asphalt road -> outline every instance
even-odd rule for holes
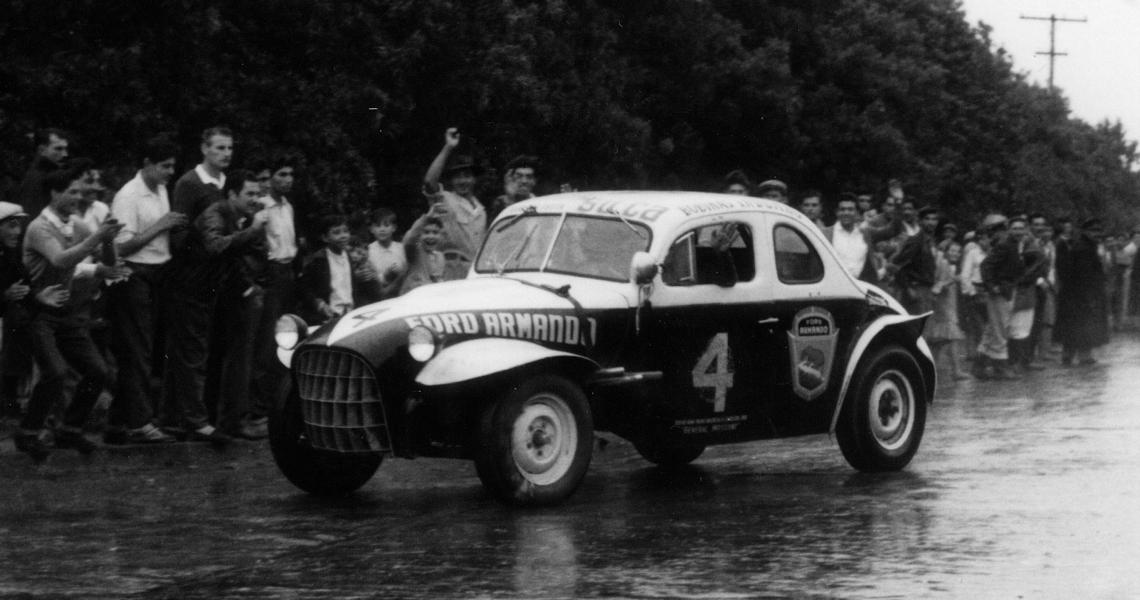
[[[103,450],[88,460],[61,451],[37,468],[7,444],[0,452],[0,597],[163,598],[803,598],[1140,598],[1140,337],[1133,333],[1108,346],[1098,367],[1052,368],[1017,382],[948,382],[941,385],[921,450],[906,472],[875,476],[857,474],[846,465],[834,441],[824,436],[711,448],[690,468],[671,473],[647,466],[627,443],[612,437],[599,447],[583,488],[563,507],[522,511],[499,505],[483,493],[471,465],[462,461],[389,461],[363,490],[350,498],[326,502],[303,495],[278,475],[265,444],[245,443],[218,453],[203,445]]]

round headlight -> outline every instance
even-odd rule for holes
[[[412,358],[420,362],[425,362],[434,356],[437,348],[437,340],[433,331],[423,326],[416,326],[410,330],[408,340],[408,351]]]
[[[299,318],[291,314],[287,314],[282,316],[277,320],[275,328],[275,341],[280,348],[287,350],[291,350],[296,347],[307,333],[307,325]]]

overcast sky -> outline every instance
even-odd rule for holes
[[[1068,100],[1075,117],[1095,124],[1107,119],[1122,122],[1128,138],[1140,141],[1140,0],[962,0],[962,6],[971,25],[983,20],[992,27],[992,40],[1012,55],[1014,68],[1044,86],[1048,83],[1049,57],[1034,54],[1049,49],[1050,23],[1046,21],[1022,20],[1020,16],[1087,18],[1087,23],[1056,23],[1056,51],[1069,53],[1056,59],[1054,81]]]

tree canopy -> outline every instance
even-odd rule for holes
[[[1110,222],[1132,224],[1137,203],[1136,143],[1126,139],[1120,123],[1089,124],[1073,117],[1063,96],[1029,83],[990,39],[988,27],[968,23],[957,0],[430,0],[261,0],[257,2],[82,0],[63,2],[9,0],[0,30],[0,168],[10,181],[20,179],[32,156],[31,131],[57,125],[76,134],[76,151],[123,170],[137,165],[136,147],[158,132],[173,132],[184,148],[180,169],[196,163],[199,131],[223,123],[238,133],[238,160],[280,148],[303,155],[309,194],[325,202],[353,208],[385,204],[406,212],[420,203],[419,183],[448,126],[459,126],[469,151],[484,165],[484,200],[497,193],[502,165],[517,153],[540,155],[545,189],[566,181],[579,188],[715,189],[724,173],[740,167],[757,179],[782,178],[795,189],[818,188],[831,197],[842,190],[883,190],[888,178],[901,178],[909,194],[963,219],[994,209],[1106,216]]]

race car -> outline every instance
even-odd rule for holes
[[[512,505],[550,505],[573,495],[589,468],[596,431],[610,432],[629,441],[646,460],[668,468],[696,460],[707,446],[831,432],[849,464],[862,472],[904,469],[919,448],[936,382],[931,352],[921,335],[926,315],[909,315],[887,294],[848,275],[815,225],[789,206],[758,198],[685,192],[577,192],[538,198],[508,206],[492,224],[466,279],[423,286],[401,297],[358,308],[316,328],[290,314],[277,325],[278,356],[290,371],[290,384],[270,419],[270,444],[278,467],[293,484],[313,494],[346,494],[366,484],[386,457],[468,459],[489,493]]]

